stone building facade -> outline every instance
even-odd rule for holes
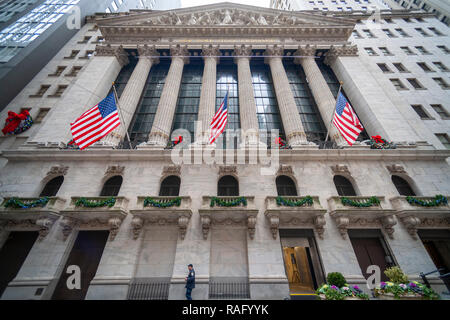
[[[450,208],[445,202],[432,208],[408,203],[406,195],[420,201],[432,201],[450,193],[449,151],[434,135],[432,126],[421,125],[409,103],[413,96],[403,95],[380,74],[373,71],[370,59],[352,37],[358,19],[352,16],[324,16],[308,12],[291,12],[226,3],[160,12],[145,11],[92,16],[78,33],[1,113],[2,120],[8,111],[28,107],[37,123],[21,135],[1,137],[0,193],[4,201],[0,210],[0,255],[12,261],[2,265],[2,299],[183,299],[187,263],[193,263],[197,275],[193,299],[283,299],[291,294],[312,293],[331,271],[343,272],[349,283],[365,287],[368,265],[377,264],[381,269],[398,264],[411,279],[420,279],[418,274],[449,266]],[[116,85],[123,124],[102,140],[84,151],[67,149],[66,144],[71,138],[70,123],[112,91],[112,82]],[[331,124],[339,84],[366,129],[354,146],[348,146]],[[213,146],[207,145],[208,125],[227,91],[229,104],[226,149],[220,140]],[[366,139],[377,134],[397,145],[395,149],[372,150]],[[75,265],[81,269],[81,290],[69,290],[65,284]],[[292,149],[280,149],[264,133],[275,128]],[[447,109],[448,90],[433,87],[434,97]],[[446,290],[445,283],[432,273],[428,280],[439,293]],[[82,67],[72,76],[49,72],[78,65]],[[182,149],[165,146],[178,135],[183,135]],[[87,35],[104,38],[103,43],[79,43]],[[449,127],[443,119],[435,122],[447,133]],[[16,209],[18,200],[33,207]],[[414,18],[429,19],[426,13],[414,13]]]

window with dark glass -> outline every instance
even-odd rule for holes
[[[114,176],[106,181],[103,186],[100,196],[117,196],[120,190],[123,179],[121,176]]]
[[[170,65],[170,59],[162,57],[161,55],[159,64],[152,66],[144,88],[140,102],[136,109],[136,112],[129,128],[129,133],[133,146],[143,142],[146,142],[152,127],[154,119],[165,81]]]
[[[162,181],[160,189],[159,196],[177,196],[179,195],[181,179],[177,176],[169,176]]]
[[[286,176],[278,176],[276,179],[277,192],[278,196],[297,196],[297,192],[295,183],[294,182],[290,177]]]
[[[224,176],[219,179],[218,184],[218,196],[238,196],[239,194],[239,185],[237,179],[232,176]]]
[[[201,90],[203,70],[203,60],[200,55],[197,58],[193,57],[190,59],[190,63],[184,66],[178,98],[172,131],[179,129],[185,129],[189,131],[191,136],[191,142],[194,142],[194,127],[195,121],[197,121]]]
[[[254,90],[254,95],[256,104],[259,127],[261,138],[261,140],[269,146],[271,145],[271,140],[270,138],[271,130],[276,129],[279,131],[279,136],[285,139],[284,130],[279,110],[276,96],[271,75],[270,67],[264,63],[264,58],[253,58],[250,63],[252,76],[252,82]],[[266,140],[264,141],[264,136],[266,136]]]
[[[301,66],[293,63],[293,59],[285,59],[284,64],[285,70],[290,83],[299,114],[308,140],[314,142],[324,141],[326,136],[326,128],[323,122],[314,99],[307,83],[305,74]]]
[[[58,176],[47,182],[47,183],[42,191],[40,195],[40,197],[51,197],[56,196],[64,180],[64,177],[62,176]]]
[[[351,182],[346,178],[342,176],[338,175],[335,175],[333,179],[336,188],[339,195],[340,196],[356,196],[356,193]]]
[[[407,181],[402,178],[398,176],[393,175],[392,177],[392,181],[394,184],[400,195],[405,196],[415,196],[415,194],[414,192]]]
[[[228,114],[227,125],[224,133],[215,141],[220,148],[220,142],[223,138],[223,148],[235,148],[239,146],[240,142],[240,134],[234,130],[240,129],[239,98],[237,71],[237,66],[234,62],[232,57],[229,58],[225,57],[220,59],[220,62],[217,66],[216,98],[216,111],[218,110],[228,89]],[[238,133],[235,136],[234,133]]]

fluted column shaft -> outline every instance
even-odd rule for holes
[[[158,147],[165,147],[168,142],[176,107],[182,76],[184,65],[187,60],[188,52],[186,48],[177,46],[175,50],[171,49],[172,60],[167,77],[166,78],[151,131],[149,135],[148,144]]]
[[[154,63],[159,63],[159,59],[155,58],[158,55],[156,50],[145,47],[138,49],[139,53],[139,60],[119,100],[119,106],[121,114],[121,125],[118,127],[105,138],[105,142],[117,146],[119,142],[123,139],[130,124],[139,102],[151,68]]]
[[[199,105],[197,135],[196,140],[202,144],[207,144],[209,139],[210,129],[209,129],[211,121],[215,113],[216,97],[216,88],[217,64],[219,53],[219,48],[210,46],[203,49],[204,63],[204,67],[202,81],[200,100]]]
[[[347,145],[347,144],[340,134],[335,126],[331,122],[334,112],[336,104],[336,99],[332,93],[327,83],[314,58],[314,51],[306,49],[300,49],[295,54],[303,57],[296,59],[295,62],[301,64],[305,73],[308,83],[310,89],[317,105],[323,121],[329,133],[330,138],[335,141],[339,145]]]
[[[273,52],[267,52],[271,56],[266,59],[266,63],[268,63],[270,67],[279,108],[287,140],[289,144],[293,147],[306,143],[306,136],[292,90],[282,62],[282,58],[279,56],[272,56]]]
[[[251,47],[242,46],[235,49],[235,56],[236,54],[235,62],[237,63],[238,71],[239,109],[240,107],[240,119],[242,134],[242,141],[248,144],[258,144],[258,136],[259,128],[256,110],[256,104],[254,96],[254,92],[250,67],[250,63]]]

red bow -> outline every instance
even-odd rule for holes
[[[279,138],[275,138],[277,139],[275,140],[277,144],[281,144],[279,145],[284,146],[284,142],[282,138],[281,137],[277,137]]]
[[[175,138],[174,143],[174,145],[176,145],[182,142],[183,138],[182,136],[177,136],[179,137]]]
[[[374,140],[375,140],[376,143],[386,143],[382,140],[381,136],[377,135],[378,136],[374,136],[370,137]]]
[[[26,120],[29,115],[30,115],[28,111],[24,110],[19,114],[14,113],[16,112],[8,111],[8,116],[6,120],[5,121],[5,125],[2,131],[5,135],[11,132],[12,132],[20,125],[21,121]]]

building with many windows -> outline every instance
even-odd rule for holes
[[[367,13],[288,11],[225,3],[165,11],[138,11],[90,16],[86,23],[0,114],[0,120],[28,105],[35,124],[23,133],[0,137],[0,194],[3,201],[0,208],[0,293],[3,299],[183,299],[187,264],[193,263],[197,275],[193,299],[283,299],[292,294],[312,294],[331,272],[341,272],[350,284],[358,284],[365,291],[369,265],[378,265],[382,271],[397,264],[412,280],[421,280],[419,275],[441,268],[443,273],[449,273],[450,208],[446,200],[450,194],[448,102],[448,29],[430,13],[411,11],[381,13],[378,27],[373,26]],[[111,92],[113,81],[117,92],[122,124],[102,140],[84,150],[69,148],[71,122]],[[353,107],[365,130],[350,147],[331,123],[341,83],[341,92]],[[224,134],[212,145],[208,144],[210,122],[228,91],[228,123]],[[65,284],[73,265],[81,267],[82,290],[69,290]],[[445,298],[449,283],[434,273],[427,277],[433,288]],[[378,135],[393,144],[376,147],[370,137]],[[281,137],[288,143],[288,149],[274,143]],[[184,141],[175,147],[170,143],[182,135]]]
[[[32,0],[26,1],[18,0],[0,1],[0,110],[4,109],[8,104],[26,85],[79,30],[83,24],[86,16],[99,12],[114,13],[128,11],[134,9],[168,9],[181,6],[179,1],[131,0],[103,0],[99,1],[79,0]]]

